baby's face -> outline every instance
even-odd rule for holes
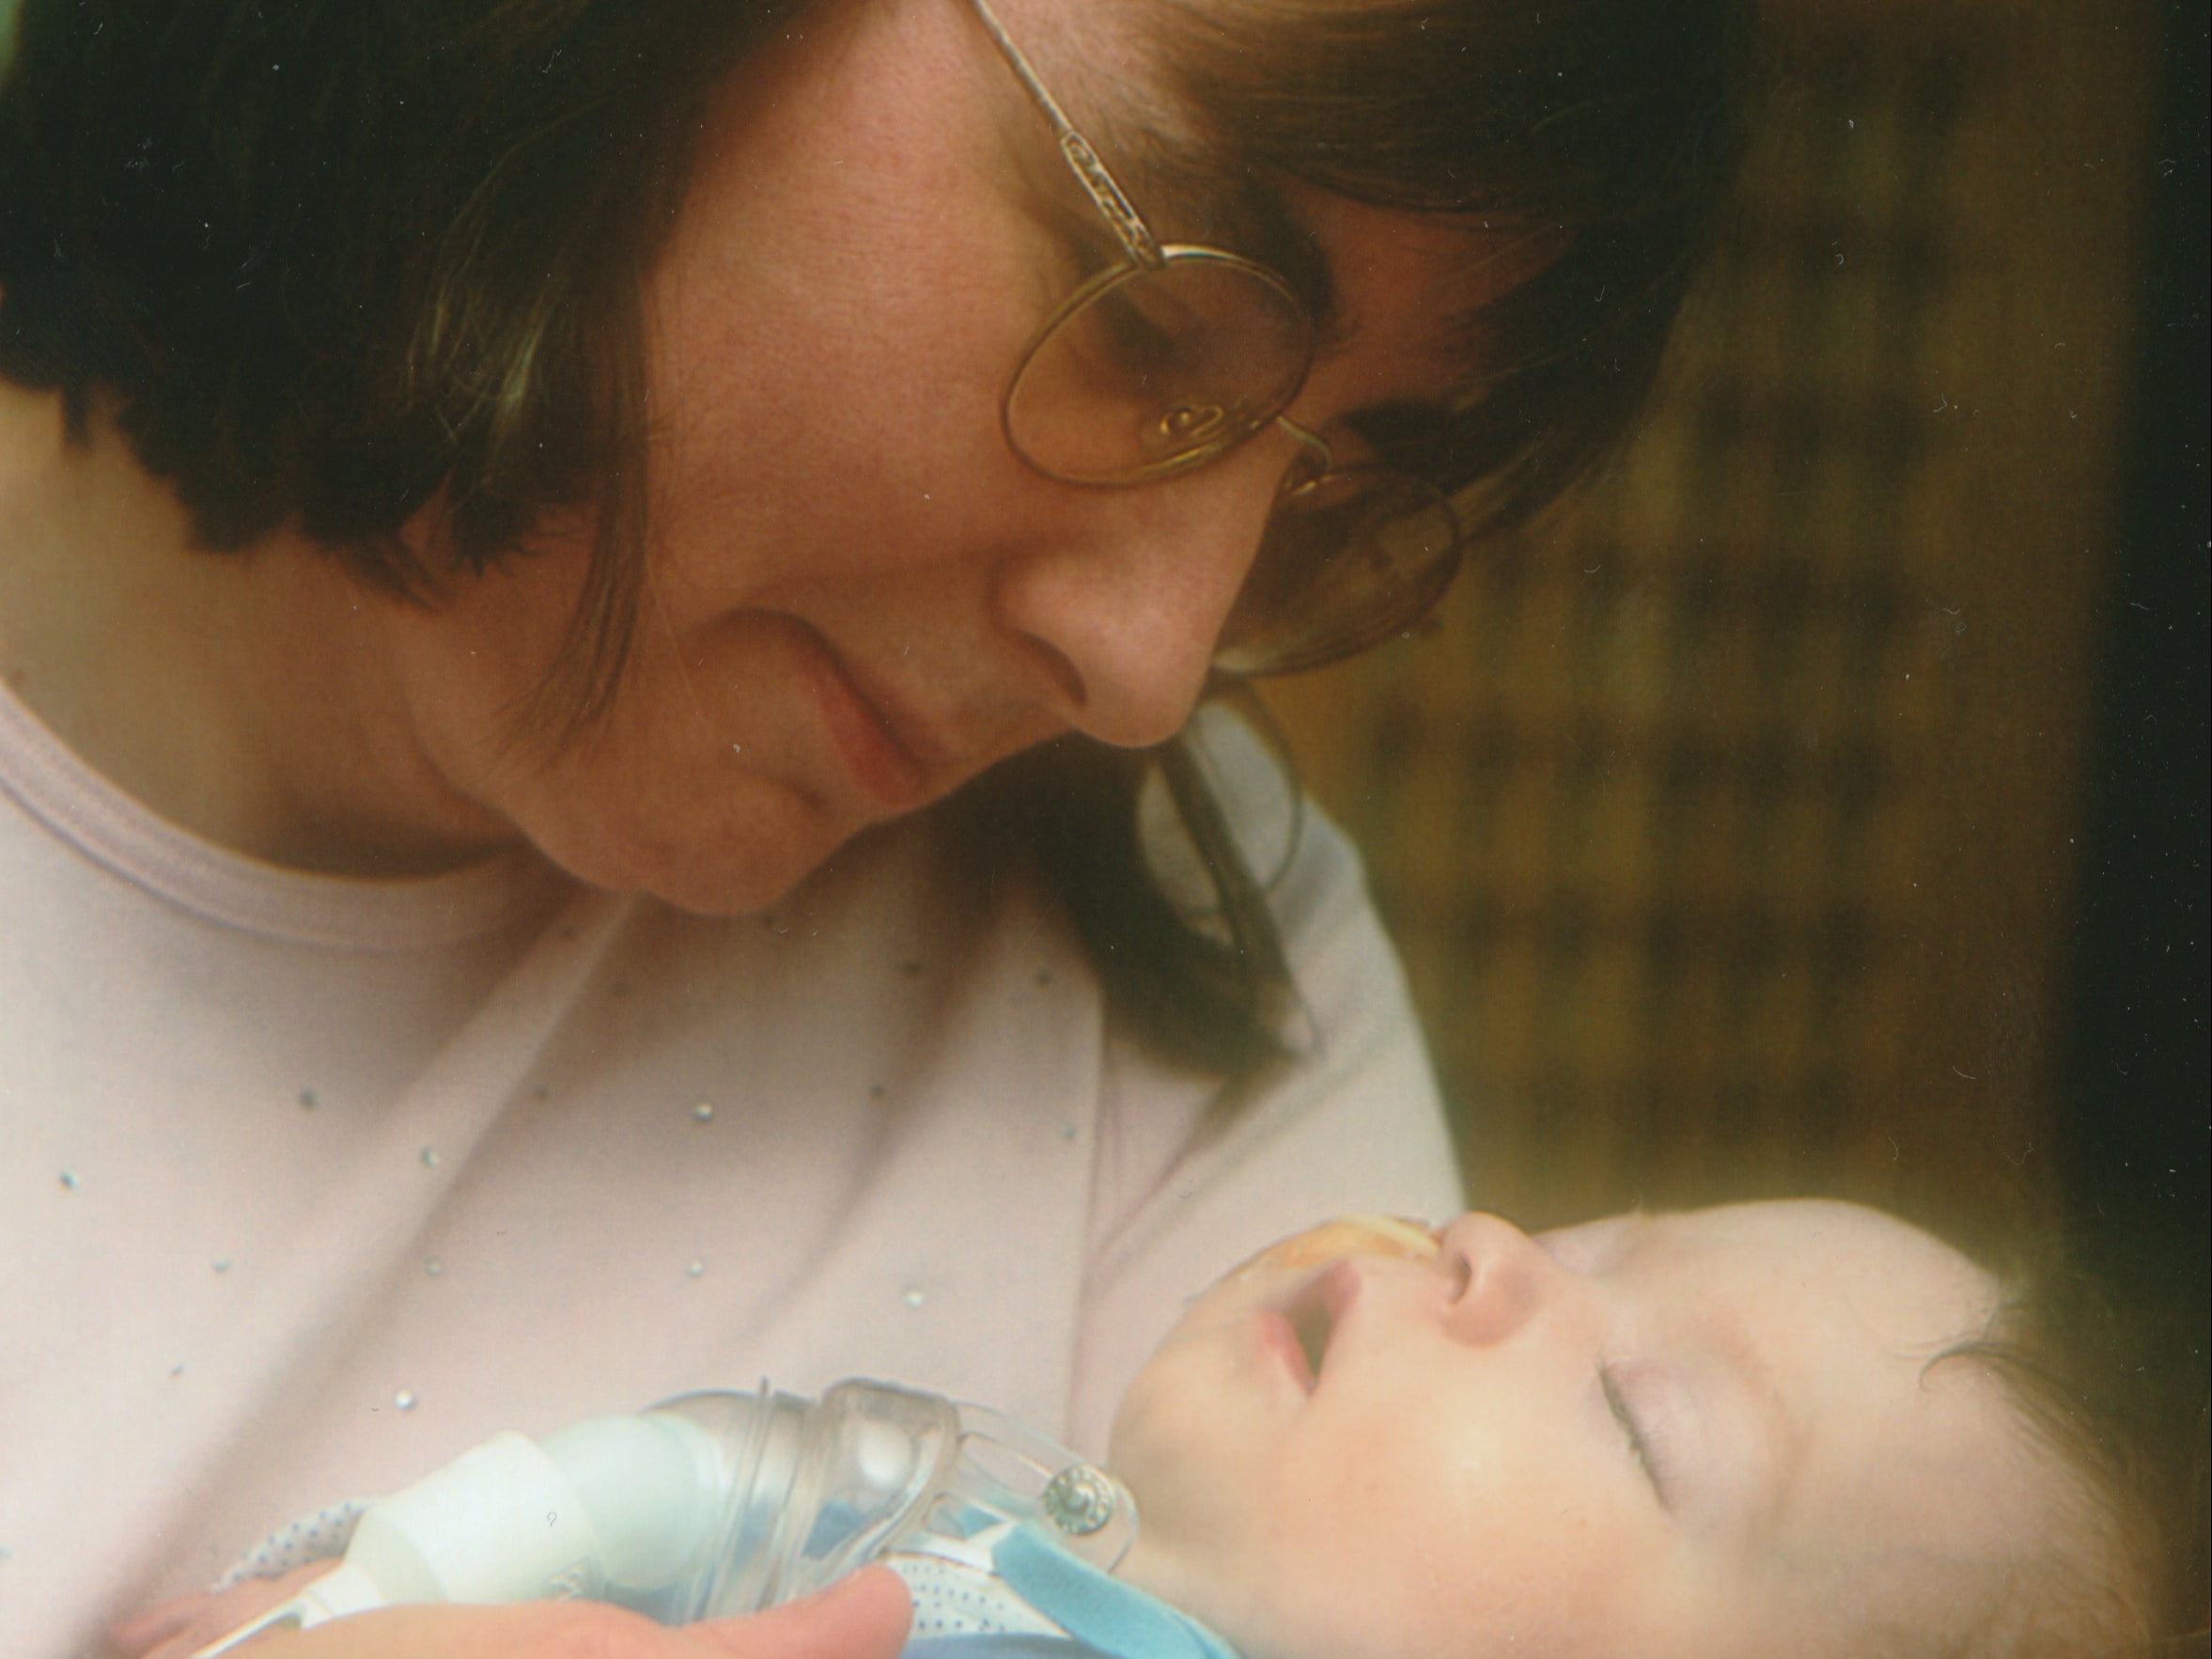
[[[1877,1212],[1826,1202],[1782,1202],[1607,1220],[1532,1238],[1494,1216],[1471,1213],[1442,1230],[1437,1247],[1340,1230],[1317,1265],[1283,1247],[1234,1273],[1195,1303],[1124,1399],[1108,1460],[1138,1496],[1143,1533],[1123,1574],[1208,1621],[1253,1659],[1475,1659],[1483,1655],[1724,1656],[1847,1651],[1855,1620],[1936,1619],[1979,1578],[1955,1563],[1993,1560],[2030,1533],[2047,1489],[2000,1384],[1976,1365],[1925,1362],[1987,1322],[1996,1293],[1987,1276],[1936,1240]]]

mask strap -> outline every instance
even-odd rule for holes
[[[998,1542],[993,1552],[993,1569],[1022,1599],[1081,1641],[1113,1659],[1239,1659],[1219,1636],[1165,1604],[1075,1557],[1027,1527],[1016,1527]]]

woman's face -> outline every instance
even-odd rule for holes
[[[1213,1624],[1252,1659],[1438,1659],[1842,1653],[1870,1607],[1929,1633],[1972,1611],[1971,1563],[1998,1560],[2048,1504],[2016,1418],[1993,1376],[1966,1361],[1925,1369],[1933,1354],[1983,1327],[1994,1305],[1992,1282],[1943,1244],[1878,1213],[1833,1203],[1788,1202],[1611,1220],[1532,1238],[1492,1215],[1467,1215],[1448,1228],[1433,1261],[1355,1253],[1315,1270],[1255,1262],[1196,1302],[1124,1400],[1109,1461],[1137,1496],[1143,1530],[1124,1574]]]
[[[1069,730],[1125,746],[1166,739],[1190,712],[1294,445],[1273,429],[1203,471],[1139,489],[1091,489],[1039,477],[1008,452],[999,430],[1000,398],[1031,334],[1084,272],[1073,241],[1095,228],[1052,142],[963,0],[840,0],[805,11],[794,33],[743,67],[706,123],[685,207],[647,286],[652,481],[649,567],[632,666],[609,716],[549,762],[506,743],[515,715],[556,652],[586,565],[587,525],[547,525],[537,554],[463,588],[434,613],[393,613],[401,691],[420,749],[453,793],[587,880],[713,912],[769,904],[859,829],[925,806],[1019,749]],[[1292,415],[1325,431],[1370,405],[1441,400],[1469,371],[1441,321],[1487,296],[1474,236],[1305,192],[1288,204],[1307,250],[1326,260],[1340,323]],[[1135,6],[1008,4],[1001,14],[1079,122],[1152,120],[1089,96],[1093,86],[1141,84],[1146,70],[1123,31]],[[1114,156],[1126,188],[1168,241],[1205,233],[1207,211],[1149,191],[1144,168]]]

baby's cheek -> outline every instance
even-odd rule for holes
[[[1464,1615],[1466,1568],[1481,1554],[1440,1545],[1437,1524],[1441,1495],[1432,1461],[1410,1454],[1411,1441],[1428,1437],[1401,1415],[1386,1409],[1347,1413],[1305,1426],[1316,1432],[1276,1469],[1267,1509],[1255,1518],[1260,1531],[1254,1575],[1265,1586],[1252,1630],[1228,1633],[1253,1659],[1400,1659],[1407,1654],[1447,1656],[1454,1650],[1435,1645]]]
[[[1207,1364],[1207,1332],[1205,1325],[1188,1314],[1140,1369],[1119,1401],[1110,1434],[1110,1462],[1120,1474],[1125,1455],[1147,1454],[1163,1442],[1171,1444],[1190,1434],[1189,1419],[1202,1416],[1204,1403],[1210,1396]]]
[[[1259,1640],[1243,1643],[1244,1651],[1269,1659],[1467,1659],[1496,1653],[1606,1653],[1604,1633],[1613,1629],[1607,1579],[1627,1565],[1610,1528],[1603,1494],[1591,1492],[1572,1458],[1534,1453],[1522,1438],[1438,1409],[1432,1399],[1408,1398],[1347,1414],[1284,1478],[1267,1526],[1266,1575],[1272,1591]]]
[[[1231,1535],[1241,1522],[1244,1502],[1270,1460],[1262,1425],[1225,1385],[1217,1336],[1203,1332],[1174,1338],[1147,1364],[1123,1398],[1110,1437],[1108,1464],[1136,1495],[1142,1529],[1149,1538],[1183,1549]]]

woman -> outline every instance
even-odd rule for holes
[[[504,1422],[535,1428],[732,1374],[805,1388],[858,1369],[1003,1404],[1086,1446],[1197,1270],[1328,1209],[1445,1210],[1451,1163],[1403,995],[1346,853],[1319,825],[1252,876],[1179,732],[1214,672],[1304,666],[1403,629],[1442,586],[1460,540],[1439,490],[1479,529],[1542,502],[1619,427],[1649,371],[1721,162],[1727,9],[1108,6],[902,1],[333,5],[25,4],[0,136],[0,655],[10,695],[0,708],[0,1105],[9,1135],[0,1645],[31,1656],[80,1651],[103,1622],[205,1580],[272,1515],[428,1465]],[[1161,897],[1136,832],[1140,751],[1151,747],[1216,893]],[[495,1625],[482,1651],[546,1651],[544,1628]]]

